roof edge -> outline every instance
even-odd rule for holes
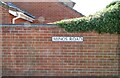
[[[82,16],[86,16],[76,10],[70,7],[62,2],[58,2],[60,3],[66,7],[72,10]],[[75,1],[74,3],[76,4]]]
[[[56,24],[30,24],[29,26],[26,24],[0,24],[0,27],[58,27],[58,25]]]
[[[1,1],[0,2],[0,6],[2,6],[8,9],[10,8],[8,5]]]
[[[25,14],[19,7],[20,10],[17,9],[13,7],[11,7],[4,2],[2,1],[0,1],[0,6],[2,6],[6,8],[6,9],[10,9],[17,10],[19,11],[32,18],[35,19],[35,16],[29,16],[26,11]]]
[[[63,0],[59,0],[59,2],[62,2],[66,5],[72,8],[73,8],[76,3],[70,0],[65,0],[67,1]]]

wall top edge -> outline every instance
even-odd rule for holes
[[[0,24],[0,27],[58,27],[58,25],[54,24]]]

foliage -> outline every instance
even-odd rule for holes
[[[120,34],[120,1],[115,1],[117,2],[113,2],[109,4],[106,8],[101,11],[98,12],[94,15],[90,15],[86,17],[84,17],[72,19],[59,21],[54,24],[56,24],[60,26],[69,32],[82,32],[80,31],[84,32],[95,31],[99,33],[107,33],[116,34]]]
[[[108,5],[105,7],[107,8],[116,4],[116,3],[120,3],[120,1],[114,1],[112,2]]]

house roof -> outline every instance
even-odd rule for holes
[[[35,16],[34,16],[28,12],[19,8],[19,7],[15,5],[11,2],[6,2],[6,4],[10,7],[15,9],[25,14],[30,17],[34,18],[35,20]]]
[[[70,0],[59,0],[59,2],[60,2],[72,8],[73,8],[76,3]]]
[[[82,16],[85,16],[74,9],[73,8],[76,3],[70,0],[50,0],[52,1],[46,0],[39,0],[38,3],[41,2],[57,2],[62,4],[66,6],[64,7],[66,7],[79,14]],[[37,1],[35,0],[28,0],[25,2],[33,2],[33,3]],[[31,16],[31,14],[27,13],[27,14]],[[27,12],[26,10],[25,13]],[[16,0],[16,2],[17,2],[17,1]],[[17,7],[18,7],[18,6],[17,5]]]
[[[22,9],[23,9],[32,14],[36,17],[36,20],[40,18],[38,17],[44,17],[45,19],[46,20],[42,23],[46,23],[58,21],[65,19],[69,19],[74,18],[82,17],[83,15],[75,10],[71,7],[62,2],[14,2],[14,4],[21,8]],[[39,21],[38,22],[39,24]]]
[[[56,0],[56,2],[39,2],[41,1],[37,2],[7,2],[5,3],[8,7],[14,11],[16,11],[21,12],[39,22],[35,22],[38,23],[40,23],[39,20],[40,17],[43,17],[45,19],[44,23],[46,23],[58,21],[65,19],[77,18],[83,16],[85,16],[73,9],[73,8],[75,4],[73,1],[69,0],[66,0],[64,3],[64,0]]]
[[[70,0],[58,0],[59,2],[60,3],[64,5],[64,6],[68,8],[81,15],[81,16],[85,16],[84,15],[72,8],[74,7],[76,3]]]
[[[15,5],[11,2],[6,2],[0,1],[0,5],[1,4],[7,7],[8,7],[13,10],[21,12],[30,17],[34,19],[35,19],[35,16],[34,16],[26,11],[21,9]]]

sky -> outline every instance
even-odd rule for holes
[[[96,13],[96,12],[101,10],[107,6],[105,5],[107,5],[111,2],[116,0],[71,0],[77,4],[74,6],[74,9],[86,16]]]

